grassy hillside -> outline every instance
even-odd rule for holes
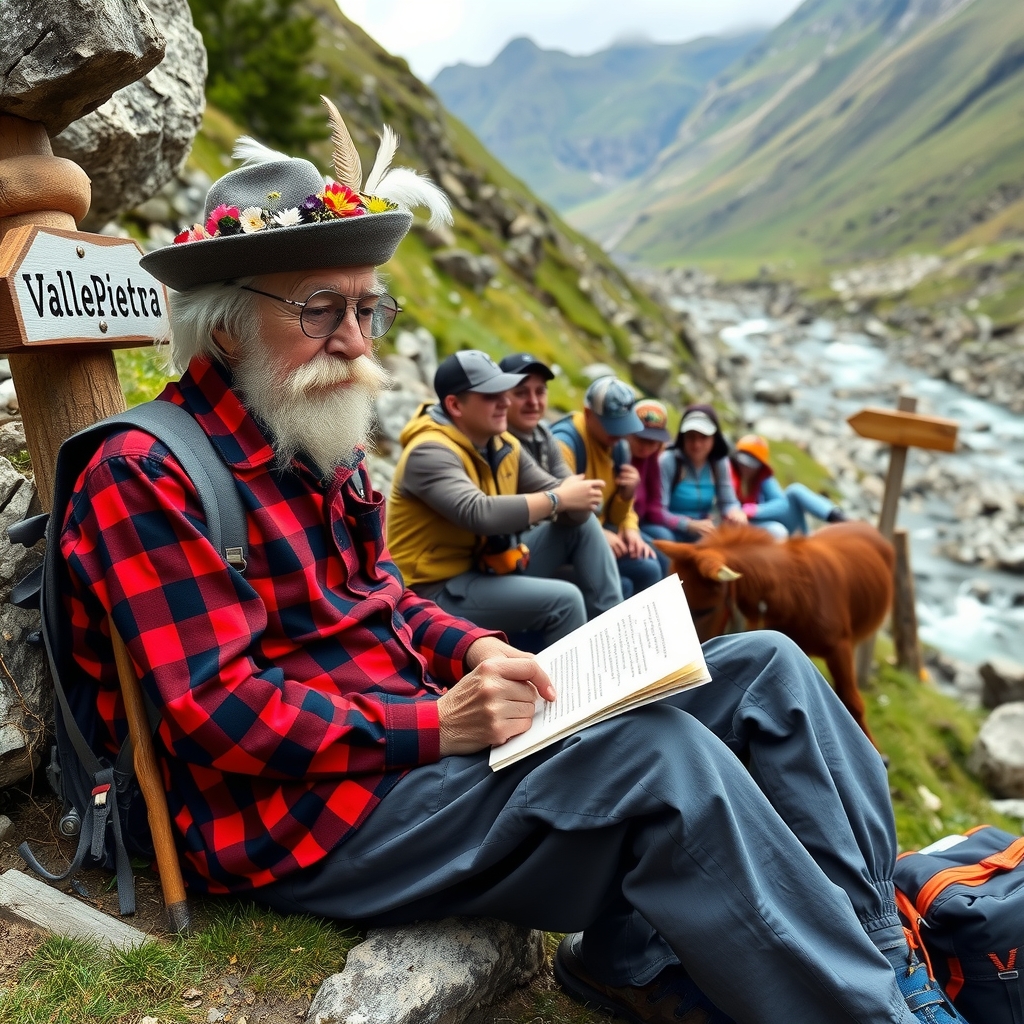
[[[566,225],[492,155],[461,122],[445,111],[432,92],[410,72],[405,61],[389,54],[341,14],[333,0],[302,0],[302,7],[317,19],[317,42],[310,65],[345,116],[367,171],[372,163],[382,123],[389,123],[403,138],[395,163],[427,172],[454,199],[455,236],[439,241],[417,224],[385,271],[403,310],[389,340],[402,329],[424,326],[436,336],[443,355],[460,348],[481,348],[497,358],[516,350],[529,350],[565,371],[552,385],[553,401],[576,408],[588,382],[580,370],[593,362],[611,363],[628,380],[628,358],[634,351],[648,349],[685,362],[689,357],[674,319],[631,285],[599,248]],[[189,162],[215,178],[233,165],[229,156],[235,138],[247,131],[210,106]],[[489,286],[473,288],[447,275],[432,258],[438,247],[456,247],[493,258],[497,270]],[[122,377],[132,399],[148,397],[164,377],[151,352],[121,356]],[[310,145],[308,154],[323,170],[330,170],[330,150],[327,141]]]
[[[724,38],[703,38],[680,44],[622,43],[589,56],[573,56],[559,51],[539,49],[529,38],[514,39],[486,68],[459,64],[442,70],[431,84],[448,109],[464,120],[502,161],[559,210],[575,206],[648,169],[661,149],[671,142],[681,122],[699,100],[708,82],[754,46],[765,34],[757,31]]]
[[[838,0],[810,0],[724,76],[723,81],[685,121],[677,139],[633,193],[646,197],[626,227],[609,215],[618,195],[572,212],[572,223],[615,245],[619,252],[650,262],[730,262],[734,273],[747,271],[765,259],[787,256],[798,267],[824,262],[847,263],[912,249],[938,249],[1002,214],[1024,195],[1024,6],[1017,0],[874,0],[854,5]]]

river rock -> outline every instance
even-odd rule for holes
[[[983,724],[967,762],[969,770],[976,774],[991,792],[1002,798],[1024,798],[1024,702],[1005,703],[994,710]]]
[[[41,552],[10,543],[6,529],[39,510],[34,485],[24,477],[4,458],[0,458],[0,576],[0,790],[28,776],[38,761],[38,750],[42,745],[52,710],[52,688],[43,648],[25,642],[31,633],[39,629],[39,615],[37,611],[18,608],[8,603],[11,589],[41,561]]]
[[[95,230],[119,213],[155,196],[174,176],[187,157],[201,122],[205,102],[204,90],[207,68],[206,53],[200,33],[193,27],[187,0],[146,0],[166,43],[166,57],[147,76],[120,90],[94,112],[76,121],[52,141],[54,153],[76,161],[92,179],[92,204],[82,230]]]
[[[491,1003],[514,988],[526,984],[538,971],[544,959],[542,933],[495,920],[450,918],[442,921],[370,930],[365,941],[349,951],[344,970],[323,982],[309,1009],[306,1021],[314,1024],[461,1024],[478,1005]]]
[[[51,136],[60,133],[72,122],[96,109],[118,90],[142,78],[163,59],[165,41],[147,4],[136,0],[6,0],[0,13],[0,112],[43,123]]]
[[[493,258],[487,255],[476,255],[466,250],[457,248],[437,251],[433,256],[434,261],[440,269],[454,279],[480,292],[496,276],[498,267]]]
[[[787,404],[793,402],[793,392],[790,387],[780,382],[761,379],[754,382],[752,387],[754,400],[772,404]]]
[[[995,708],[1006,703],[1024,701],[1024,665],[1006,657],[994,656],[980,666],[979,673],[982,683],[982,700],[985,707]]]
[[[658,397],[663,396],[672,381],[675,368],[672,360],[664,356],[649,352],[637,352],[629,358],[629,365],[634,383],[642,390]]]

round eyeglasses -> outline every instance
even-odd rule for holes
[[[369,340],[379,339],[387,333],[401,309],[395,299],[387,293],[357,297],[346,296],[329,289],[318,290],[303,302],[289,299],[246,286],[239,286],[244,290],[265,296],[300,308],[299,320],[301,329],[307,337],[318,339],[329,337],[339,328],[346,315],[350,302],[355,312],[355,318],[362,336]]]

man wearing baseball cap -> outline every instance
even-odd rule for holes
[[[581,529],[601,500],[602,483],[576,474],[560,481],[522,453],[520,442],[507,431],[508,391],[525,380],[523,373],[507,373],[482,351],[466,350],[448,357],[439,365],[433,382],[439,403],[423,405],[400,435],[404,450],[394,474],[388,512],[389,548],[409,587],[448,610],[479,625],[511,633],[541,633],[544,647],[586,622],[587,610],[603,611],[619,598],[619,591],[590,585],[587,602],[579,587],[567,581],[547,578],[579,547],[584,557],[595,545]],[[542,529],[528,547],[519,539],[530,527],[559,514],[558,529]]]
[[[643,425],[635,411],[636,396],[630,386],[613,376],[597,378],[588,388],[584,397],[584,409],[555,423],[551,429],[560,445],[564,459],[571,472],[582,472],[605,482],[605,499],[598,512],[608,544],[617,562],[625,597],[642,590],[661,579],[662,569],[654,551],[642,538],[632,501],[640,479],[638,471],[631,465],[629,448],[625,438],[642,430]]]
[[[616,561],[607,543],[599,520],[592,514],[583,522],[566,529],[565,516],[545,521],[533,527],[523,539],[531,551],[531,563],[538,575],[562,577],[566,571],[583,593],[590,618],[621,602],[622,588]],[[518,439],[524,451],[546,472],[561,481],[573,476],[545,419],[548,398],[547,383],[555,376],[551,369],[530,353],[516,353],[502,358],[499,365],[506,372],[524,375],[522,380],[509,391],[508,430]]]

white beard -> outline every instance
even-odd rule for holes
[[[277,468],[285,469],[299,452],[309,455],[324,479],[331,478],[339,465],[353,465],[355,448],[367,445],[375,417],[375,400],[380,392],[392,386],[393,380],[375,359],[364,355],[352,360],[322,353],[290,373],[282,373],[258,339],[245,350],[235,370],[235,381],[250,412],[270,430],[274,438]]]

